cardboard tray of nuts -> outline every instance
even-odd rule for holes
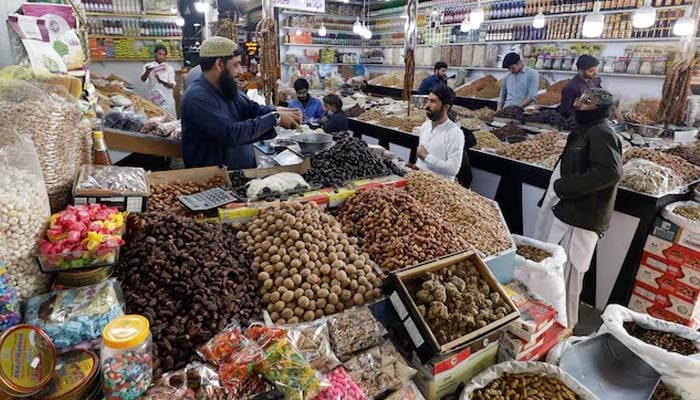
[[[392,304],[411,340],[411,344],[422,362],[426,362],[438,355],[446,353],[483,336],[505,328],[510,323],[520,317],[518,310],[488,267],[475,252],[469,251],[450,256],[414,267],[392,273],[384,284]]]

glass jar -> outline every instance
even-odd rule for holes
[[[108,323],[102,331],[102,344],[100,356],[103,379],[103,388],[105,400],[130,400],[139,398],[150,387],[152,380],[152,339],[149,322],[146,318],[140,315],[124,315]]]
[[[556,56],[552,65],[552,69],[555,70],[560,70],[562,69],[563,61],[563,57],[558,56],[557,58]]]
[[[627,67],[626,72],[626,73],[631,74],[637,74],[639,73],[639,69],[641,65],[641,57],[632,57]]]
[[[561,69],[564,70],[571,70],[573,65],[574,59],[574,57],[570,55],[564,58],[563,64]]]
[[[651,75],[653,71],[654,57],[644,57],[639,70],[639,74],[644,75]]]
[[[657,57],[655,62],[653,68],[652,74],[657,75],[664,75],[666,74],[666,70],[668,58],[666,57],[660,56],[658,57]]]
[[[604,65],[602,68],[602,72],[605,73],[614,73],[615,69],[615,64],[617,60],[617,57],[611,56],[607,57],[606,57]]]
[[[545,57],[544,55],[540,55],[537,57],[537,61],[535,65],[535,69],[543,69],[545,61]]]
[[[626,73],[627,67],[627,62],[628,58],[625,56],[621,56],[615,61],[614,68],[614,72],[617,73]]]

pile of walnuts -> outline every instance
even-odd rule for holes
[[[325,213],[313,203],[283,202],[276,206],[264,209],[238,236],[254,255],[252,266],[261,285],[261,292],[271,318],[277,324],[288,324],[314,320],[372,300],[380,295],[380,280],[374,272],[369,256],[358,248],[357,239],[343,234],[341,226],[331,215]]]
[[[468,334],[508,315],[512,310],[506,301],[483,279],[476,266],[470,260],[464,260],[439,270],[428,273],[409,283],[409,289],[421,315],[426,321],[439,343],[444,344]]]

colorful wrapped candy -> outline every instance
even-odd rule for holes
[[[315,398],[318,394],[329,386],[327,381],[316,371],[310,365],[296,348],[290,344],[287,338],[282,338],[277,340],[272,341],[265,350],[264,367],[263,374],[266,379],[274,384],[277,389],[289,400],[310,400]]]
[[[25,322],[38,327],[45,331],[53,341],[56,348],[60,350],[84,342],[100,338],[104,327],[112,320],[125,314],[120,285],[116,279],[109,279],[101,284],[49,293],[33,297],[27,301],[25,313]]]
[[[315,400],[365,400],[366,398],[362,390],[342,366],[323,376],[330,382],[330,387],[325,390],[318,395]]]
[[[0,332],[15,325],[21,321],[20,305],[15,288],[10,285],[9,276],[6,272],[6,268],[0,259]]]
[[[76,206],[70,206],[65,210],[51,216],[49,227],[46,232],[46,239],[39,240],[40,255],[39,259],[43,272],[49,272],[59,270],[107,265],[116,262],[119,247],[124,244],[122,237],[125,226],[127,213],[99,204],[87,204]]]

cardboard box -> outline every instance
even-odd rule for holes
[[[662,239],[657,237],[653,235],[648,235],[646,240],[645,245],[643,250],[656,256],[661,258],[665,258],[664,251],[672,246],[673,242]]]
[[[556,310],[536,295],[530,292],[525,285],[517,281],[514,281],[504,286],[504,290],[519,310],[521,317],[508,326],[508,331],[522,339],[526,342],[532,342],[548,328],[556,318]]]
[[[695,251],[700,251],[700,233],[688,228],[682,227],[661,217],[657,217],[654,223],[651,234],[666,241],[671,242]]]
[[[400,271],[393,272],[385,283],[389,298],[411,340],[411,344],[421,361],[426,362],[440,355],[448,353],[474,340],[497,331],[504,330],[507,325],[521,316],[515,305],[508,296],[489,269],[474,252],[465,252]],[[448,343],[439,343],[426,322],[420,314],[407,286],[412,281],[429,272],[433,272],[448,267],[468,258],[477,268],[484,279],[489,285],[492,291],[499,293],[501,297],[513,310],[504,317]]]
[[[518,337],[507,331],[506,331],[502,337],[501,342],[501,347],[500,351],[505,353],[511,356],[513,360],[518,360],[526,356],[544,343],[544,335],[540,335],[532,341],[528,342]]]
[[[562,341],[574,334],[572,330],[563,326],[558,323],[554,323],[542,336],[542,344],[523,355],[519,357],[516,357],[504,348],[502,348],[500,353],[501,361],[513,360],[520,361],[541,361],[545,360],[547,355],[552,348]]]
[[[462,384],[466,385],[472,377],[496,363],[499,346],[499,333],[496,332],[486,338],[474,341],[464,348],[438,358],[426,364],[422,364],[417,360],[412,361],[418,372],[414,378],[414,381],[426,400],[439,400],[448,395],[455,394]]]
[[[631,298],[629,304],[629,308],[635,311],[646,313],[655,317],[679,323],[695,329],[698,320],[700,320],[700,301],[689,301],[687,297],[675,287],[668,291],[665,287],[658,289],[638,280],[634,285]]]

